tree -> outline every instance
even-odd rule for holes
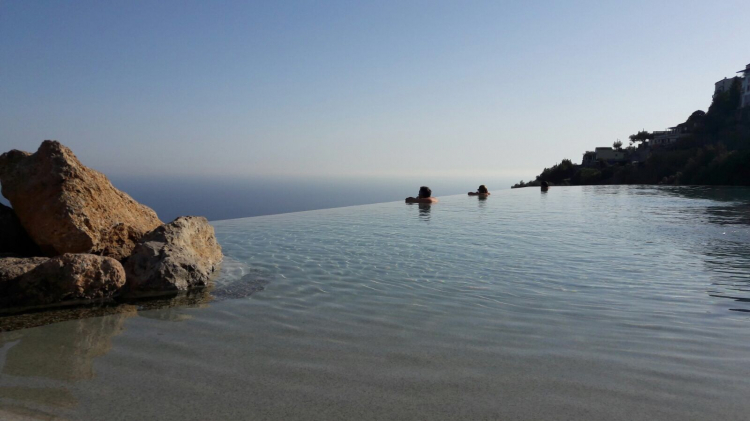
[[[653,139],[653,133],[650,133],[644,130],[642,130],[635,134],[629,136],[630,142],[631,144],[635,144],[635,143],[648,141]]]
[[[619,151],[620,150],[622,149],[622,143],[618,138],[613,144],[613,148]]]

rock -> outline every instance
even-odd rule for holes
[[[162,293],[173,293],[207,285],[223,258],[221,248],[216,240],[213,228],[204,217],[179,217],[173,222],[163,225],[144,236],[124,265],[127,276],[127,290],[130,295]]]
[[[43,257],[24,258],[12,257],[6,257],[4,258],[0,258],[0,289],[2,289],[5,283],[19,277],[35,268],[50,259]]]
[[[85,303],[95,301],[104,301],[113,298],[125,284],[126,279],[124,269],[118,261],[112,258],[86,254],[66,254],[53,258],[0,258],[0,312],[13,312],[34,308]]]
[[[127,256],[143,235],[162,224],[153,210],[138,203],[126,194],[116,189],[103,174],[82,165],[70,149],[55,141],[46,140],[34,154],[15,150],[0,155],[0,180],[3,195],[9,200],[21,223],[33,240],[46,255],[53,256],[69,253],[86,253],[101,254],[121,260]]]
[[[39,256],[41,252],[31,239],[23,227],[12,209],[4,205],[0,204],[0,253],[7,253],[22,256]]]

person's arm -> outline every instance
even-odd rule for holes
[[[468,195],[471,196],[479,195],[479,193],[473,192],[468,192]]]
[[[426,198],[419,198],[409,197],[405,199],[406,204],[407,203],[435,203],[438,201],[437,199],[432,197]]]

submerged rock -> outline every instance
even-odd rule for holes
[[[101,254],[121,260],[127,257],[143,235],[162,224],[153,210],[140,204],[124,193],[116,189],[104,175],[81,164],[70,149],[55,141],[43,141],[36,154],[14,150],[0,155],[0,182],[3,194],[11,203],[21,223],[29,235],[45,254],[53,256],[69,253],[86,253]]]
[[[212,276],[218,268],[223,257],[221,249],[215,237],[214,230],[205,217],[178,217],[174,222],[161,226],[144,236],[124,265],[127,276],[127,288],[129,294],[173,293],[207,285]]]
[[[86,254],[67,254],[54,258],[0,258],[0,311],[5,312],[20,311],[31,308],[77,304],[108,300],[114,297],[125,284],[125,273],[121,264],[112,258]]]
[[[23,256],[31,256],[40,255],[41,252],[29,236],[23,227],[12,209],[4,205],[0,204],[0,253],[5,253]]]

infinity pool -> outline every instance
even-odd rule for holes
[[[603,187],[500,190],[486,200],[464,196],[446,197],[432,207],[392,203],[214,222],[227,261],[216,290],[198,298],[165,306],[131,305],[88,317],[0,333],[0,419],[140,420],[145,419],[189,420],[223,419],[340,420],[356,419],[673,420],[746,419],[750,413],[750,215],[750,189]]]

